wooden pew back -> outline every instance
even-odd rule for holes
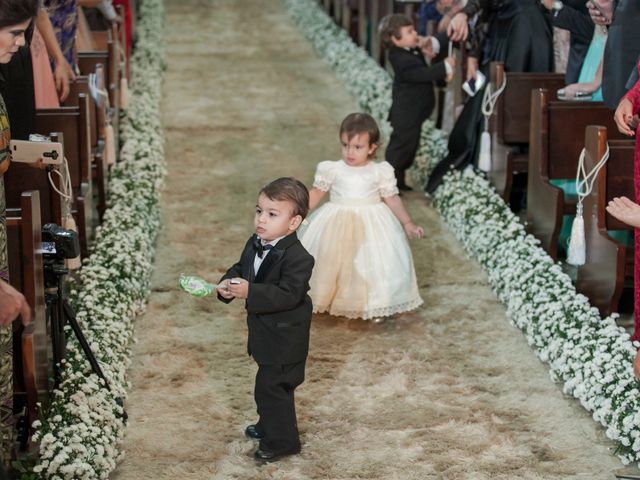
[[[558,252],[558,241],[562,224],[563,215],[575,213],[575,206],[566,201],[562,190],[550,184],[550,180],[559,179],[575,179],[579,156],[584,144],[583,133],[588,125],[603,125],[609,129],[609,134],[615,138],[621,138],[613,121],[613,112],[598,102],[572,102],[550,101],[550,93],[544,89],[531,91],[531,117],[528,168],[527,201],[527,226],[529,231],[541,241],[542,245],[552,258],[556,259]]]
[[[617,196],[624,195],[634,197],[633,165],[635,148],[633,140],[610,140],[609,145],[609,159],[600,171],[594,184],[592,193],[583,200],[586,249],[586,264],[578,268],[576,282],[576,290],[588,297],[592,305],[598,308],[601,314],[605,316],[617,311],[625,284],[625,278],[633,277],[633,250],[610,236],[608,230],[624,230],[632,233],[632,229],[607,213],[605,209],[608,201]],[[591,171],[604,155],[607,147],[607,127],[591,125],[587,127],[585,135],[585,171]]]
[[[8,215],[7,220],[7,243],[11,284],[17,289],[22,292],[32,309],[33,316],[31,324],[25,328],[14,322],[14,403],[18,410],[25,408],[27,429],[37,418],[37,402],[45,399],[50,389],[49,381],[51,370],[48,359],[49,343],[46,329],[43,269],[41,247],[41,228],[39,191],[29,191],[22,194],[20,200],[20,216]]]

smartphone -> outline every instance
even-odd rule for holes
[[[470,79],[463,83],[462,88],[469,96],[473,97],[484,85],[486,81],[485,75],[481,72],[477,70],[476,76]]]
[[[242,283],[238,280],[230,280],[229,282],[230,284],[234,284],[236,285]]]
[[[63,155],[63,148],[61,143],[57,142],[38,141],[10,140],[11,161],[23,163],[35,163],[41,160],[45,164],[57,165],[62,163]]]

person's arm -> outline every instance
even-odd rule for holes
[[[309,212],[316,208],[319,203],[326,194],[327,192],[319,189],[314,186],[309,192]]]
[[[576,83],[568,85],[562,89],[566,98],[570,99],[575,98],[577,92],[582,91],[580,92],[592,93],[596,91],[601,86],[602,78],[603,63],[603,59],[601,59],[597,70],[594,77],[593,81],[589,82]]]
[[[313,256],[306,254],[301,254],[292,259],[284,259],[281,272],[281,277],[278,283],[249,283],[246,307],[248,314],[266,314],[290,310],[300,305],[306,294],[314,263]]]
[[[636,133],[632,128],[634,121],[634,115],[637,120],[637,116],[640,111],[640,79],[635,84],[620,101],[614,115],[614,120],[620,132],[628,136],[632,136]]]
[[[430,66],[424,64],[416,58],[411,58],[410,54],[405,54],[399,51],[390,53],[390,61],[393,67],[395,79],[400,82],[415,83],[421,83],[434,82],[446,79],[447,75],[447,70],[443,61]],[[399,57],[403,54],[405,58]]]
[[[553,26],[567,30],[571,33],[572,39],[573,40],[577,39],[584,43],[590,43],[594,32],[595,26],[589,15],[582,13],[568,5],[564,5],[561,9],[556,11],[553,15]]]
[[[26,325],[31,321],[31,309],[25,298],[20,292],[4,281],[0,280],[0,325],[8,325],[20,315],[23,324]]]
[[[384,197],[383,200],[393,213],[398,219],[402,225],[405,232],[411,238],[422,238],[424,235],[424,229],[414,224],[401,199],[398,194]]]
[[[236,296],[230,293],[228,280],[233,278],[242,277],[242,258],[245,254],[245,252],[252,242],[252,238],[250,238],[245,245],[240,260],[230,268],[227,271],[220,279],[216,290],[218,299],[226,303],[230,303]]]
[[[53,74],[60,101],[64,101],[67,97],[69,93],[69,83],[77,78],[71,67],[62,53],[46,9],[40,7],[36,20],[38,30],[42,36],[46,47],[47,52],[52,59],[55,66]]]

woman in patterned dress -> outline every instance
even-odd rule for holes
[[[29,313],[23,297],[8,285],[8,268],[6,244],[6,211],[3,175],[9,165],[9,146],[10,134],[8,116],[4,102],[0,95],[0,305],[0,375],[0,462],[8,464],[13,448],[13,413],[12,408],[13,390],[12,386],[13,380],[12,344],[13,338],[11,320],[17,316],[15,300],[19,301],[24,312]],[[37,14],[38,0],[0,0],[0,63],[9,63],[19,48],[25,45],[25,32]],[[28,322],[28,317],[22,319]]]

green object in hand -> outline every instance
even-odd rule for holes
[[[217,286],[208,282],[202,278],[197,276],[187,275],[181,274],[179,280],[180,286],[183,290],[192,295],[196,297],[204,297],[211,294],[215,290]]]

